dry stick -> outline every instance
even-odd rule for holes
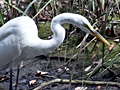
[[[93,81],[79,80],[71,80],[71,83],[78,84],[79,83],[80,84],[84,83],[85,84],[91,84],[94,85],[92,84],[101,85],[108,85],[120,87],[120,83],[115,82],[111,82],[97,81]],[[35,90],[39,90],[48,85],[54,83],[69,83],[69,79],[56,79],[49,81],[41,84],[41,85],[36,88],[32,89]]]
[[[119,7],[118,2],[119,1],[115,0],[115,4],[116,3],[119,15],[120,18],[120,11]]]
[[[48,56],[47,55],[47,59],[48,61],[46,66],[46,70],[48,66],[50,61],[50,57]],[[51,56],[51,53],[50,54]]]
[[[74,55],[64,64],[64,66],[68,64],[71,60],[72,59],[78,55],[78,53]],[[82,48],[81,51],[85,49],[90,43],[96,39],[96,37],[94,37],[91,41]],[[80,44],[75,48],[80,48],[78,47],[82,44],[80,42]]]
[[[94,37],[90,42],[86,44],[82,50],[84,50],[90,43],[96,39],[96,37]],[[78,49],[80,47],[81,43],[75,48]]]
[[[69,87],[70,90],[71,81],[73,78],[73,74],[75,70],[76,65],[80,54],[82,50],[83,45],[84,45],[87,38],[89,34],[88,32],[83,39],[80,45],[79,51],[78,52],[76,56],[76,60],[75,60],[74,64],[70,78]]]

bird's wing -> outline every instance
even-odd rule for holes
[[[7,37],[11,34],[12,34],[12,28],[14,27],[4,28],[6,27],[1,27],[0,30],[0,41],[1,41]]]
[[[29,32],[27,33],[32,32],[32,34],[36,34],[37,35],[38,34],[37,27],[34,21],[30,18],[26,16],[22,16],[20,17],[19,17],[12,19],[5,24],[0,28],[0,41],[12,34],[15,33],[19,34],[18,33],[22,34],[24,32]],[[28,29],[29,28],[31,29]]]
[[[18,58],[21,52],[20,47],[19,41],[18,40],[14,34],[10,34],[10,35],[6,37],[0,41],[0,67],[8,64],[15,60],[17,58]]]
[[[19,57],[20,53],[20,45],[17,35],[15,34],[15,30],[17,30],[17,24],[18,26],[17,22],[16,24],[12,21],[14,20],[10,21],[3,25],[0,29],[0,67],[6,65],[10,63],[18,57]]]
[[[29,44],[28,43],[27,41],[31,41],[30,37],[31,39],[33,36],[37,37],[38,31],[37,32],[37,27],[35,23],[32,19],[28,17],[22,16],[23,17],[18,17],[13,19],[9,21],[0,28],[0,66],[3,66],[15,61],[19,61],[17,60],[22,58],[23,60],[24,55],[20,56],[23,51],[24,47],[25,47]]]

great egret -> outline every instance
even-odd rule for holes
[[[65,29],[60,24],[67,23],[73,24],[80,28],[87,33],[89,33],[95,36],[101,40],[102,41],[109,46],[111,45],[107,42],[107,40],[102,37],[97,31],[95,31],[89,22],[86,18],[82,16],[77,14],[67,13],[63,13],[53,18],[51,24],[51,28],[54,34],[54,36],[52,39],[48,40],[43,40],[38,37],[38,31],[37,27],[35,23],[30,17],[24,16],[18,17],[13,19],[9,21],[0,28],[0,67],[2,66],[9,65],[12,73],[12,68],[14,65],[18,65],[21,61],[34,57],[39,55],[43,55],[47,53],[49,53],[59,47],[60,45],[63,41],[65,37]],[[84,28],[85,27],[87,28]]]

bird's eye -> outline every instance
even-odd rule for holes
[[[90,26],[86,24],[84,24],[84,28],[85,27],[91,31],[92,31],[93,28]]]

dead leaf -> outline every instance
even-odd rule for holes
[[[36,83],[36,80],[31,80],[30,82],[29,80],[29,85],[32,85]]]
[[[112,50],[115,45],[116,44],[112,44],[109,48],[109,50]]]
[[[87,71],[91,69],[92,65],[88,66],[87,69],[86,67],[84,71]]]
[[[60,48],[58,48],[57,51],[60,51]]]
[[[120,39],[115,39],[114,42],[118,43],[120,40]]]
[[[1,78],[0,76],[0,82],[2,82],[9,79],[10,78],[5,75],[4,74]]]
[[[49,73],[48,72],[44,72],[37,70],[37,74],[34,76],[40,76],[49,75]]]
[[[102,60],[101,58],[99,61],[95,61],[91,62],[94,64],[98,64],[103,61]]]
[[[89,88],[85,87],[77,87],[73,90],[87,90]]]
[[[60,68],[58,68],[58,72],[61,73],[63,70]]]
[[[97,54],[95,54],[90,58],[94,58]]]
[[[61,65],[57,68],[60,68],[64,66],[65,65]]]
[[[40,18],[43,18],[42,14],[40,12],[39,14]]]
[[[23,66],[24,65],[19,66],[22,68]]]
[[[97,85],[97,90],[100,90],[101,88],[100,84],[98,87]]]
[[[65,66],[65,70],[68,71],[70,69],[66,67]]]

